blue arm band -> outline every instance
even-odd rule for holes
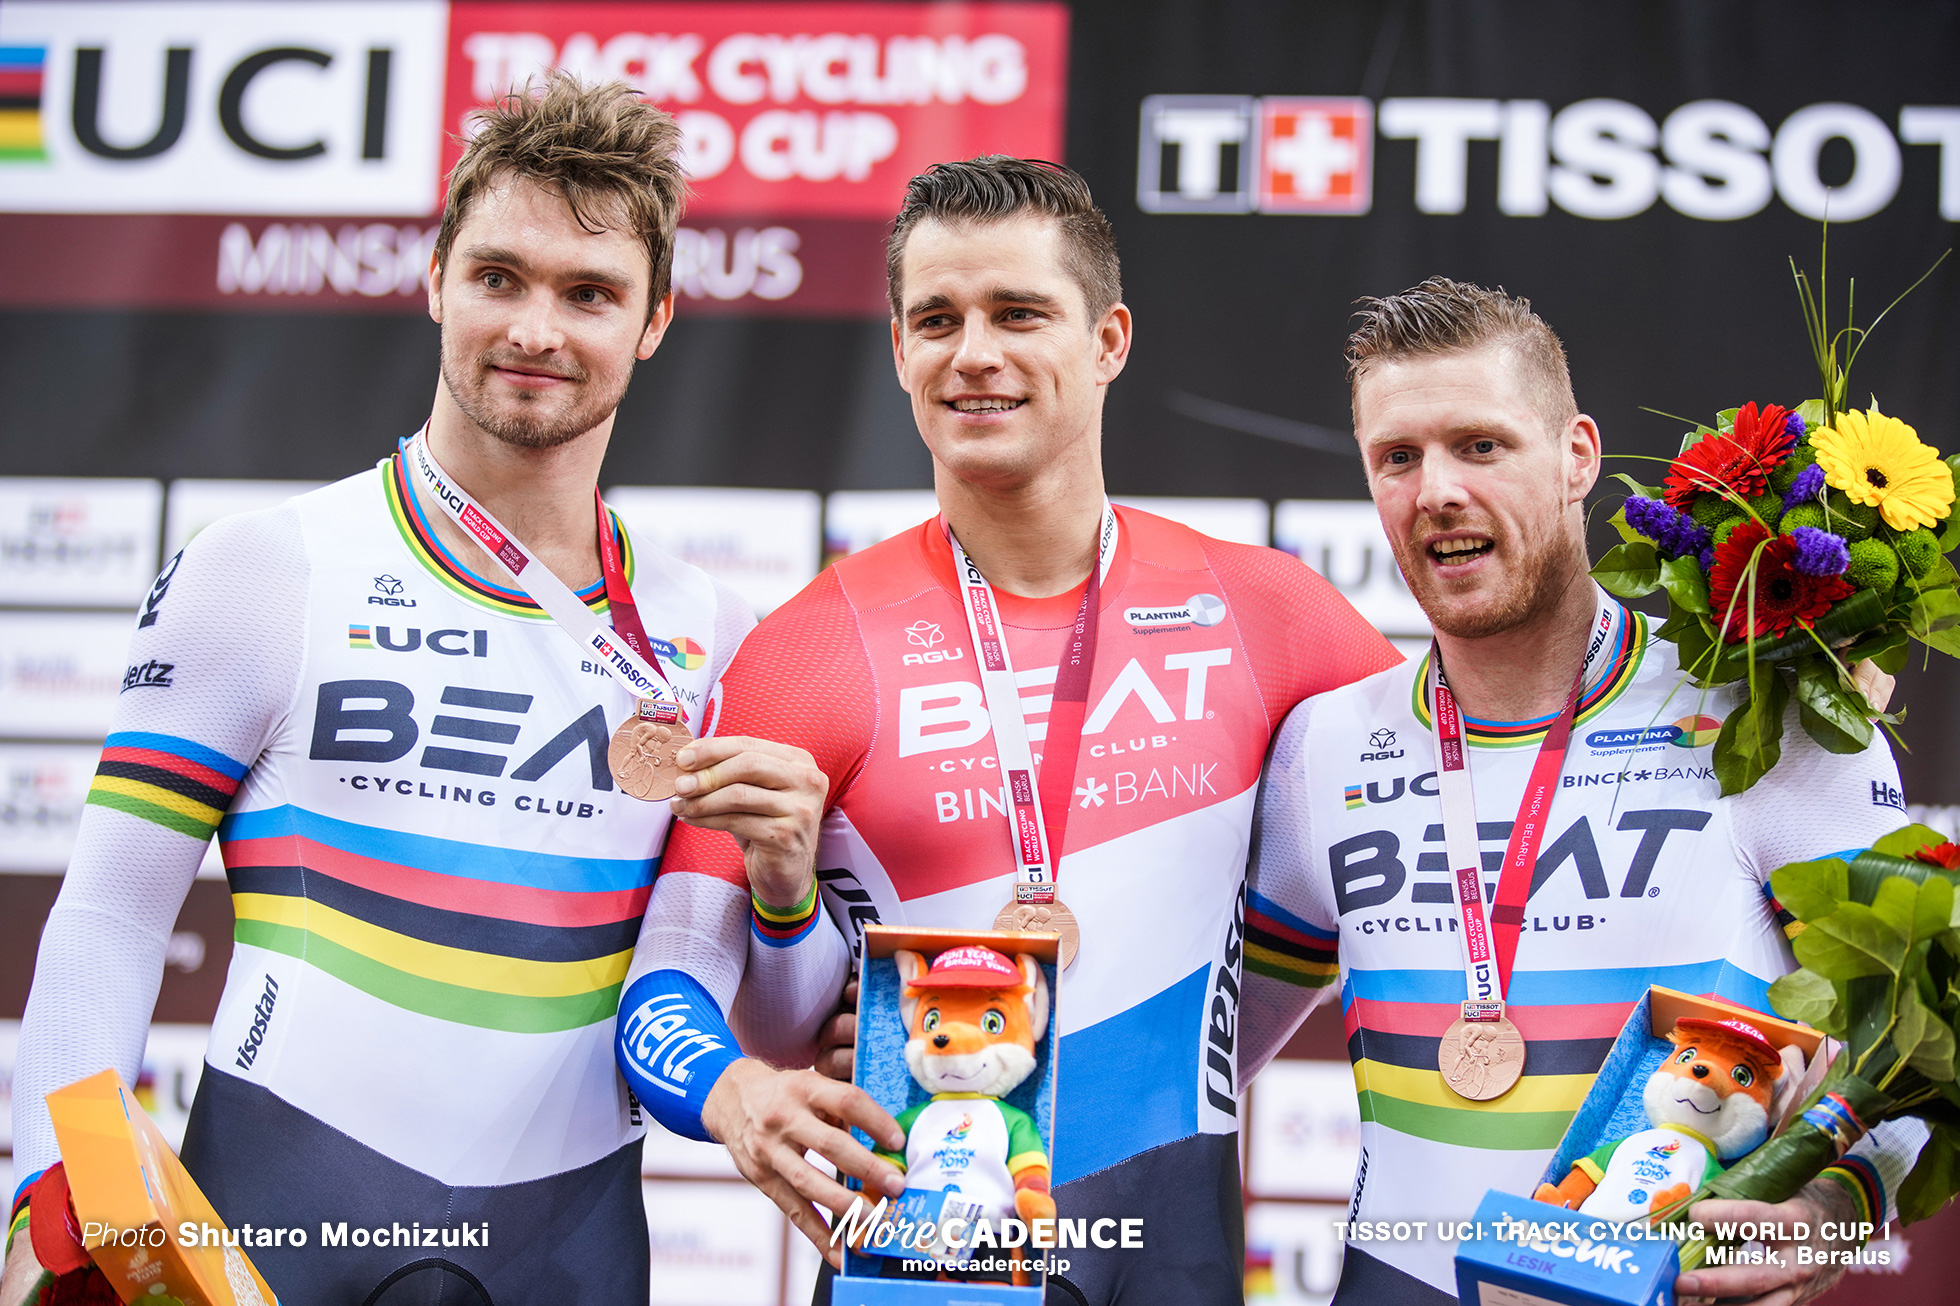
[[[698,1141],[713,1141],[700,1118],[711,1090],[724,1070],[743,1055],[715,1000],[695,980],[682,972],[670,969],[651,972],[634,981],[620,1002],[615,1045],[615,1061],[632,1090],[656,1121],[670,1131]]]

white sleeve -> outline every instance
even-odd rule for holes
[[[1245,908],[1244,993],[1239,1026],[1238,1069],[1242,1087],[1272,1059],[1316,1006],[1337,989],[1338,916],[1333,910],[1327,888],[1320,886],[1312,833],[1307,748],[1312,699],[1296,706],[1275,738],[1263,774],[1254,816]]]
[[[781,1067],[806,1067],[815,1061],[817,1036],[825,1022],[836,1010],[853,961],[849,944],[818,897],[812,920],[797,938],[786,942],[769,939],[753,924],[749,930],[748,965],[731,1021],[745,1051]]]
[[[1877,730],[1872,744],[1858,754],[1834,754],[1822,748],[1803,731],[1794,702],[1786,712],[1780,760],[1756,785],[1733,799],[1732,827],[1738,851],[1767,890],[1770,875],[1786,864],[1859,851],[1908,822],[1896,763],[1883,730]],[[1896,1194],[1929,1135],[1925,1124],[1915,1118],[1880,1123],[1851,1149],[1845,1160],[1862,1159],[1874,1172],[1887,1213],[1876,1222],[1885,1223],[1896,1216]],[[1795,969],[1795,957],[1787,957],[1786,968]]]
[[[1832,754],[1803,732],[1794,701],[1786,711],[1779,761],[1759,782],[1732,800],[1732,828],[1737,852],[1762,884],[1781,866],[1868,847],[1876,840],[1908,823],[1897,766],[1883,731],[1876,729],[1872,744],[1857,754]]]
[[[147,674],[129,677],[116,706],[104,754],[80,820],[74,854],[43,933],[19,1039],[13,1098],[14,1170],[22,1187],[59,1158],[45,1093],[111,1066],[135,1083],[158,991],[168,938],[211,835],[241,781],[290,709],[302,661],[308,569],[296,510],[284,508],[225,519],[202,532],[162,571],[131,642],[129,663]]]

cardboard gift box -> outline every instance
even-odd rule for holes
[[[124,1302],[166,1306],[276,1306],[278,1299],[237,1245],[224,1246],[225,1225],[116,1071],[106,1070],[46,1095],[85,1249]]]
[[[834,1306],[1041,1306],[1049,1258],[1067,1254],[1033,1247],[974,1247],[947,1236],[952,1227],[970,1231],[975,1217],[983,1213],[978,1194],[926,1185],[909,1189],[876,1221],[860,1221],[855,1237],[847,1236],[844,1271],[833,1281]],[[902,1014],[902,983],[895,954],[902,950],[919,954],[927,965],[956,948],[983,947],[1011,959],[1032,956],[1046,981],[1047,1001],[1034,1047],[1035,1069],[1000,1101],[1030,1118],[1052,1170],[1060,936],[1053,933],[987,930],[911,929],[872,925],[863,934],[854,1082],[896,1118],[934,1098],[913,1076],[905,1054],[910,1035]],[[977,1258],[1041,1262],[1027,1285],[979,1281],[936,1281],[932,1272],[966,1273]],[[987,1121],[978,1118],[970,1132],[976,1140],[986,1132]],[[913,1277],[896,1278],[904,1261],[913,1261]],[[948,1136],[962,1135],[969,1122],[962,1119]],[[937,1261],[939,1270],[920,1270],[921,1261]],[[858,1140],[875,1147],[861,1132]]]
[[[1478,1209],[1474,1236],[1464,1239],[1456,1257],[1459,1299],[1482,1306],[1671,1306],[1678,1265],[1675,1241],[1661,1233],[1614,1237],[1605,1222],[1578,1212],[1492,1189]],[[1759,1030],[1782,1055],[1786,1067],[1770,1109],[1773,1135],[1821,1076],[1833,1051],[1818,1031],[1721,999],[1652,986],[1633,1008],[1539,1181],[1558,1184],[1577,1162],[1605,1144],[1649,1128],[1642,1094],[1649,1078],[1675,1048],[1665,1037],[1680,1017],[1739,1018]],[[1519,1241],[1519,1222],[1529,1231],[1557,1234]]]

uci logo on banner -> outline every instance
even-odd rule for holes
[[[0,209],[37,212],[426,215],[438,204],[440,80],[448,6],[437,0],[398,0],[390,3],[164,4],[48,3],[44,0],[10,0],[0,12],[0,49],[33,52],[39,100],[32,153],[0,150]]]

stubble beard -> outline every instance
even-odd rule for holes
[[[520,394],[514,398],[514,407],[499,407],[490,394],[490,371],[495,365],[517,361],[490,350],[467,362],[455,356],[445,344],[441,358],[441,375],[451,397],[467,418],[498,441],[519,448],[540,450],[561,447],[591,430],[617,409],[626,392],[631,375],[630,367],[610,392],[595,390],[590,374],[567,360],[563,374],[578,390],[570,403],[553,414],[544,408],[544,396]]]
[[[1573,577],[1584,571],[1583,548],[1562,531],[1554,530],[1528,540],[1509,539],[1492,526],[1455,518],[1419,522],[1412,534],[1419,539],[1435,531],[1469,528],[1486,530],[1507,562],[1495,592],[1474,592],[1468,596],[1449,593],[1440,583],[1423,547],[1408,540],[1396,542],[1394,551],[1411,592],[1437,631],[1458,639],[1481,639],[1511,631],[1557,609]]]

